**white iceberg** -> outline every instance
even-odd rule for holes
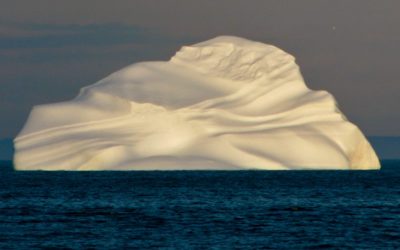
[[[131,65],[80,91],[79,95],[71,101],[34,107],[24,128],[14,141],[16,151],[14,157],[15,169],[22,170],[176,170],[201,169],[262,169],[275,170],[298,169],[380,169],[380,163],[374,151],[360,130],[340,112],[332,95],[325,91],[314,91],[307,88],[293,56],[273,46],[236,37],[223,36],[190,46],[185,46],[167,62],[145,62]]]

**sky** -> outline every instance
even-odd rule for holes
[[[313,89],[323,89],[332,93],[336,98],[342,111],[369,136],[400,136],[400,82],[399,78],[400,44],[400,1],[396,0],[295,0],[150,0],[68,0],[0,0],[0,138],[13,138],[20,131],[33,105],[69,100],[78,94],[80,88],[96,82],[106,76],[132,63],[151,60],[168,60],[182,45],[196,43],[221,35],[235,35],[275,45],[295,56],[308,86]]]

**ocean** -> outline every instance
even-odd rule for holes
[[[209,171],[93,172],[48,172],[38,171],[14,172],[10,162],[2,162],[0,172],[0,249],[175,249],[400,249],[400,161],[384,161],[382,170],[378,171]]]

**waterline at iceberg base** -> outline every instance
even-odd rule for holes
[[[380,169],[379,161],[372,147],[357,126],[348,121],[338,108],[334,97],[326,91],[316,91],[308,89],[293,56],[273,46],[236,37],[223,36],[189,46],[185,46],[167,62],[144,62],[131,65],[81,90],[78,96],[71,101],[34,107],[23,129],[14,141],[15,147],[14,163],[17,170],[174,170],[207,169],[219,170],[256,169],[282,170],[289,169]]]

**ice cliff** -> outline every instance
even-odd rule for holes
[[[224,36],[182,48],[168,62],[144,62],[131,65],[81,90],[78,96],[71,101],[34,107],[23,129],[14,141],[16,151],[14,157],[15,168],[19,170],[106,170],[236,169],[268,169],[273,170],[296,169],[376,169],[380,167],[376,154],[360,130],[340,112],[332,95],[325,91],[314,91],[307,88],[293,56],[273,46],[240,38]]]

